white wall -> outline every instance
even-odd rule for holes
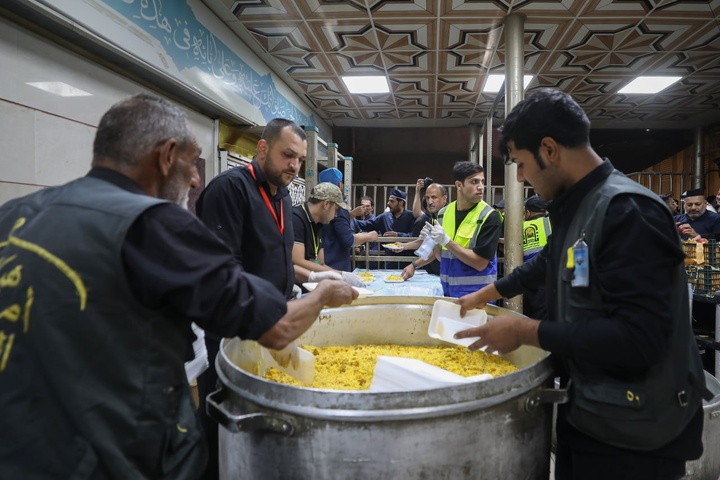
[[[145,70],[164,78],[172,78],[188,90],[188,95],[200,94],[204,103],[220,110],[223,117],[239,124],[265,125],[271,118],[280,117],[290,119],[300,124],[317,126],[326,141],[331,141],[331,128],[314,114],[307,100],[296,95],[281,79],[274,75],[265,63],[211,10],[199,0],[177,0],[161,2],[102,0],[42,0],[44,15],[61,24],[72,22],[76,29],[83,31],[95,41],[104,43],[122,55],[139,62]],[[40,0],[20,0],[29,5],[36,4]]]
[[[8,200],[48,186],[61,184],[85,174],[89,169],[92,153],[92,143],[96,127],[103,113],[114,103],[130,95],[142,92],[157,94],[117,74],[87,60],[0,17],[0,205]],[[216,146],[211,119],[181,106],[187,114],[207,162],[206,177],[208,181],[216,174]],[[60,81],[90,93],[91,96],[63,97],[40,90],[25,83],[25,82]]]

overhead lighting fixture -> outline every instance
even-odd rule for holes
[[[482,92],[489,93],[498,93],[505,80],[505,74],[491,74],[487,76],[487,78]],[[534,79],[534,75],[524,75],[523,78],[524,89],[528,89],[527,88],[530,82]]]
[[[342,79],[350,93],[357,94],[372,94],[389,93],[390,91],[387,79],[385,76],[342,76]]]
[[[55,81],[53,82],[26,82],[26,84],[59,96],[66,97],[92,96],[92,94],[62,82]]]
[[[670,76],[666,77],[660,76],[640,76],[621,89],[618,93],[627,94],[652,94],[657,93],[683,78],[679,76]]]

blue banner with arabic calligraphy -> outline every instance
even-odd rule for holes
[[[316,126],[314,118],[305,114],[278,91],[270,74],[260,75],[251,68],[245,62],[198,21],[187,1],[173,0],[101,0],[106,4],[163,45],[165,52],[173,61],[178,70],[189,69],[199,69],[217,82],[222,82],[240,97],[258,109],[266,121],[279,117],[290,119],[301,125]]]

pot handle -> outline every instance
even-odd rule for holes
[[[225,388],[220,388],[206,397],[206,409],[208,416],[232,433],[237,433],[245,431],[267,431],[281,434],[287,436],[291,436],[294,431],[292,424],[285,420],[263,413],[253,413],[241,415],[235,415],[230,412],[222,405],[227,396]]]
[[[544,388],[538,390],[532,395],[527,398],[525,404],[525,408],[528,412],[536,409],[541,405],[550,403],[551,404],[563,404],[567,403],[569,396],[568,389]]]

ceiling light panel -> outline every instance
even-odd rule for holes
[[[679,76],[641,76],[632,81],[618,92],[622,94],[654,94],[661,91],[683,78]]]
[[[342,79],[349,92],[355,94],[374,94],[389,93],[390,91],[387,79],[385,76],[343,76]]]

